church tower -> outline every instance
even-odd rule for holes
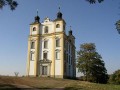
[[[39,53],[40,41],[39,43],[40,39],[40,27],[41,23],[39,22],[40,18],[38,15],[38,11],[37,13],[37,17],[36,15],[35,20],[34,22],[30,24],[30,34],[28,38],[28,54],[27,61],[28,59],[27,64],[27,75],[36,76],[38,76],[38,67]]]
[[[40,22],[40,18],[37,12],[37,15],[34,22],[30,24],[30,34],[28,38],[28,49],[27,66],[27,76],[35,76],[45,77],[47,76],[57,78],[63,78],[72,77],[70,78],[76,77],[75,57],[75,39],[73,35],[72,34],[72,30],[69,31],[69,35],[66,35],[66,23],[62,16],[63,15],[60,11],[60,7],[59,10],[57,14],[57,16],[55,20],[50,20],[47,16],[41,24]]]

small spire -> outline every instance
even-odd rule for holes
[[[59,6],[59,13],[60,11],[60,4]]]
[[[37,10],[37,16],[35,16],[35,22],[39,23],[40,17],[38,15],[38,8]]]
[[[60,4],[59,6],[59,10],[57,14],[57,19],[62,19],[62,13],[60,11]]]
[[[38,8],[37,10],[37,17],[38,15]]]
[[[71,28],[73,27],[70,26],[69,36],[72,35],[72,29]]]
[[[70,31],[72,27],[70,25]]]

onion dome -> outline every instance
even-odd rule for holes
[[[62,19],[62,13],[60,11],[60,6],[59,8],[59,12],[57,14],[57,19]]]
[[[37,11],[37,16],[35,16],[35,22],[39,23],[40,17],[38,15],[38,9]]]

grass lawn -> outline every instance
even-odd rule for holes
[[[120,90],[120,85],[103,84],[99,84],[86,82],[77,80],[62,79],[46,78],[36,77],[38,78],[30,77],[2,77],[1,75],[0,80],[0,90],[3,89],[5,90],[5,88],[8,88],[12,90],[12,88],[24,88],[22,89],[27,88],[31,88],[44,89],[42,90],[46,89],[50,89],[54,88],[59,89],[61,88],[63,90]]]

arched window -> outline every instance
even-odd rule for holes
[[[33,27],[33,31],[36,31],[36,27]]]
[[[60,28],[60,24],[58,24],[57,23],[56,28]]]
[[[60,60],[60,50],[57,49],[56,52],[56,60]]]
[[[43,51],[43,59],[46,59],[47,61],[48,57],[48,51],[44,50],[46,51]]]
[[[35,42],[33,40],[31,43],[31,49],[35,49]]]
[[[60,58],[60,52],[57,51],[56,54],[56,59],[59,60]]]
[[[46,39],[44,42],[44,48],[48,48],[48,41]]]
[[[44,33],[48,33],[48,26],[45,26]]]
[[[60,47],[60,38],[56,38],[56,47]]]
[[[43,59],[46,59],[46,61],[48,57],[48,53],[46,52],[45,52],[43,54]]]
[[[34,61],[34,54],[35,56],[34,52],[31,52],[30,55],[30,60],[33,61]]]

